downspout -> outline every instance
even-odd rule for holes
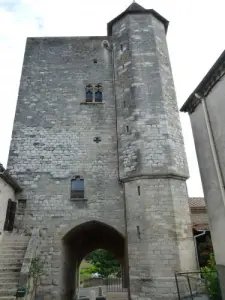
[[[199,259],[198,257],[197,242],[197,238],[201,236],[204,236],[206,234],[206,230],[203,231],[197,235],[195,237],[194,235],[194,240],[195,252],[197,264],[197,269],[200,269]]]
[[[113,90],[115,102],[115,110],[116,122],[116,126],[117,146],[117,153],[118,173],[118,178],[119,182],[123,184],[123,190],[124,206],[124,210],[125,230],[125,255],[126,253],[125,262],[125,266],[127,273],[127,278],[124,280],[127,281],[128,293],[128,299],[131,299],[130,286],[129,268],[128,249],[128,239],[127,220],[127,210],[126,203],[125,184],[120,180],[119,163],[119,154],[118,135],[117,116],[117,105],[116,88],[116,84],[115,67],[115,63],[114,48],[112,44],[111,51],[112,55],[113,75],[113,83],[114,87]]]
[[[212,153],[214,163],[218,180],[219,186],[221,193],[222,199],[225,207],[225,195],[224,188],[225,184],[224,183],[220,165],[214,139],[210,122],[209,114],[207,108],[205,98],[196,93],[195,96],[196,98],[201,100],[203,108],[204,116],[207,130],[210,146]]]

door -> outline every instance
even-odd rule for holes
[[[10,199],[9,198],[8,203],[6,214],[6,217],[4,227],[4,231],[11,231],[9,232],[13,231],[15,217],[16,209],[16,202],[15,202]]]

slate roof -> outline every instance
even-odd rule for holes
[[[22,189],[21,187],[16,181],[9,173],[8,170],[5,169],[1,163],[0,166],[0,178],[1,178],[12,187],[15,191],[15,192],[19,192],[23,190]]]
[[[128,12],[133,11],[137,11],[135,12],[140,11],[145,11],[146,9],[137,3],[135,2],[134,2],[124,11]]]
[[[154,10],[152,9],[146,9],[140,5],[138,3],[134,2],[123,12],[107,24],[108,36],[111,36],[112,34],[112,28],[114,23],[115,23],[128,14],[151,14],[161,22],[164,24],[165,30],[167,32],[169,21],[162,16]]]

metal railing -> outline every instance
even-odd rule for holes
[[[110,276],[106,278],[106,284],[107,292],[125,292],[127,291],[127,287],[126,289],[125,284],[124,277],[110,277]]]
[[[191,272],[179,273],[175,273],[175,278],[179,300],[183,299],[192,300],[222,300],[221,292],[220,287],[218,275],[216,271],[211,271],[209,272]]]
[[[127,288],[125,288],[124,278],[122,277],[106,276],[102,278],[87,278],[82,281],[82,287],[80,288],[86,289],[84,288],[97,287],[102,286],[105,291],[108,292],[123,292],[127,291]]]

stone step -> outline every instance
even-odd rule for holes
[[[16,252],[16,257],[15,257],[15,251],[14,254],[12,254],[8,252],[1,252],[0,250],[0,261],[4,261],[4,260],[12,258],[23,259],[25,254],[25,252],[24,251]]]
[[[4,278],[0,278],[0,284],[6,284],[10,282],[11,283],[15,286],[18,284],[19,280],[19,275],[18,277],[14,277],[11,275],[12,276],[8,276],[8,278],[2,277]]]
[[[22,244],[20,243],[24,244],[28,244],[29,240],[20,240],[8,239],[10,240],[6,239],[8,240],[3,240],[0,242],[0,246],[2,244],[8,244],[15,243]]]
[[[4,237],[1,241],[0,243],[4,243],[9,242],[9,243],[13,242],[17,242],[20,243],[20,242],[24,243],[28,243],[30,238],[13,238],[15,237],[6,238]]]
[[[21,268],[11,266],[5,267],[1,267],[0,265],[0,274],[2,274],[6,272],[20,272]]]
[[[2,261],[4,262],[0,262],[0,268],[6,268],[11,267],[15,268],[13,267],[17,268],[21,268],[22,264],[21,262],[17,262],[11,263],[13,262],[8,262]]]
[[[0,296],[0,300],[16,300],[16,297],[12,296]]]
[[[17,255],[14,257],[10,256],[6,257],[7,256],[1,256],[0,259],[0,265],[2,264],[6,264],[4,263],[8,264],[10,263],[11,264],[18,264],[18,263],[22,264],[23,262],[23,258],[22,256],[18,257]]]
[[[4,233],[4,237],[6,237],[7,235],[7,237],[11,236],[20,237],[27,237],[31,236],[23,233],[19,233],[13,232],[4,231],[3,235]]]
[[[16,245],[21,246],[27,246],[28,244],[28,242],[26,241],[5,241],[2,243],[0,243],[0,246],[4,246],[2,245],[7,246],[13,246],[15,245],[18,246]]]
[[[13,282],[17,282],[18,281],[20,276],[20,272],[3,272],[5,273],[0,273],[0,282],[8,282],[9,280]]]
[[[128,292],[106,292],[107,300],[115,300],[117,299],[122,300],[128,300]]]
[[[5,236],[1,239],[4,241],[9,241],[14,240],[18,241],[16,240],[21,241],[28,241],[30,239],[30,235],[29,237],[27,236]]]
[[[10,289],[8,290],[13,289],[17,289],[19,285],[18,281],[16,282],[0,282],[0,291],[6,289]]]
[[[24,250],[19,249],[21,250],[14,250],[16,249],[12,250],[10,249],[5,248],[7,249],[1,249],[0,247],[0,256],[3,255],[8,255],[15,256],[16,254],[16,257],[19,253],[19,255],[21,254],[25,254],[26,251]]]
[[[3,288],[5,289],[1,289],[0,292],[0,296],[15,296],[17,291],[17,288],[13,288],[11,289]]]
[[[27,248],[27,246],[23,245],[17,245],[5,246],[4,244],[0,246],[0,249],[3,250],[7,249],[10,250],[24,250],[24,252]]]

